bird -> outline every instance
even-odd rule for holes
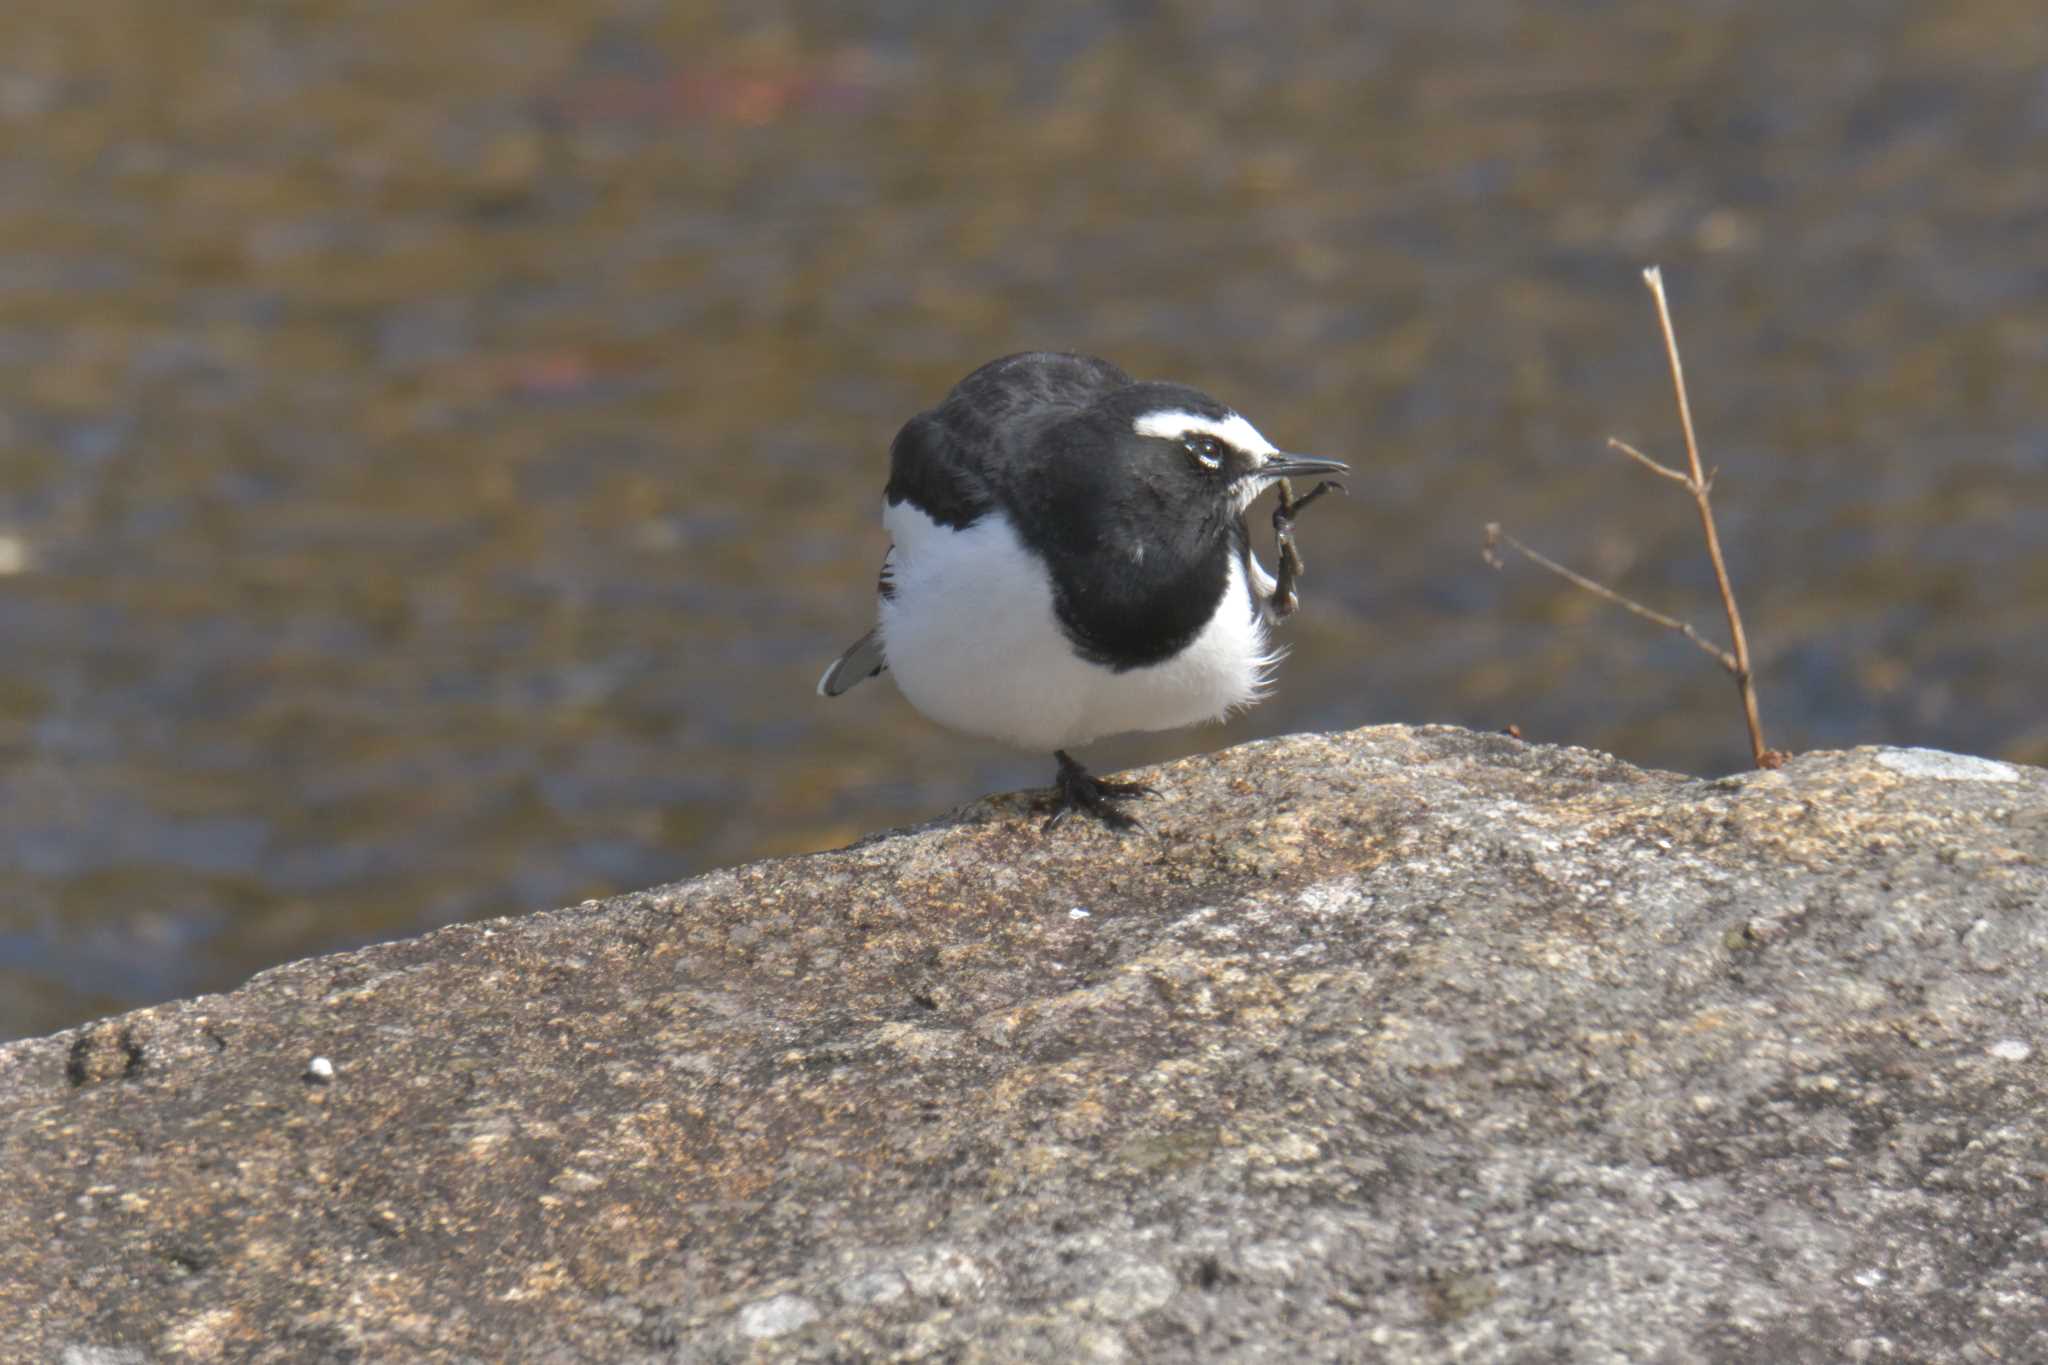
[[[1327,479],[1274,515],[1282,546],[1277,579],[1252,552],[1246,513],[1259,494],[1283,479],[1349,472],[1342,461],[1282,453],[1237,411],[1187,384],[1136,380],[1107,360],[1065,352],[1027,352],[992,360],[963,378],[939,404],[910,418],[892,442],[882,517],[891,541],[878,578],[876,624],[824,670],[817,691],[833,698],[886,670],[915,710],[943,726],[1055,757],[1057,801],[1047,831],[1079,810],[1120,831],[1138,826],[1121,803],[1155,793],[1146,785],[1095,777],[1068,750],[1118,733],[1171,729],[1224,718],[1266,696],[1280,656],[1268,628],[1293,609],[1292,513],[1340,483]]]

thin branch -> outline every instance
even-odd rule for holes
[[[1663,464],[1626,442],[1616,437],[1609,437],[1608,442],[1609,447],[1631,457],[1650,471],[1680,484],[1690,491],[1695,487],[1692,479],[1685,473]]]
[[[1503,565],[1494,549],[1503,542],[1537,565],[1564,578],[1579,587],[1662,627],[1677,632],[1715,660],[1733,675],[1739,667],[1735,656],[1705,638],[1691,624],[1659,612],[1565,566],[1532,549],[1504,530],[1499,523],[1488,523],[1483,551],[1488,564],[1497,569]]]
[[[1607,444],[1654,474],[1683,486],[1694,499],[1729,625],[1733,648],[1729,651],[1706,639],[1692,625],[1647,607],[1527,547],[1493,522],[1486,527],[1484,558],[1494,568],[1502,567],[1495,547],[1504,542],[1531,561],[1579,587],[1664,628],[1677,632],[1719,663],[1737,683],[1755,764],[1765,769],[1782,766],[1786,756],[1766,747],[1760,720],[1750,654],[1712,512],[1710,496],[1718,471],[1707,472],[1703,468],[1678,346],[1659,267],[1651,266],[1642,275],[1655,300],[1686,446],[1688,471],[1665,465],[1620,438],[1610,437]]]
[[[1731,633],[1735,678],[1743,707],[1755,764],[1762,769],[1780,766],[1784,758],[1767,747],[1763,736],[1748,645],[1717,532],[1710,501],[1711,480],[1703,471],[1674,327],[1659,267],[1652,265],[1643,272],[1645,282],[1654,297],[1668,357],[1687,452],[1690,475],[1689,489],[1695,501]]]

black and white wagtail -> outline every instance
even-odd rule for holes
[[[1139,382],[1100,358],[1041,351],[997,359],[965,377],[939,405],[912,418],[895,438],[882,518],[893,542],[881,569],[877,624],[824,672],[818,692],[832,697],[887,669],[915,708],[941,725],[1056,755],[1060,802],[1047,827],[1079,808],[1120,829],[1136,823],[1115,804],[1150,789],[1092,777],[1065,751],[1103,736],[1212,721],[1262,698],[1281,653],[1268,642],[1268,625],[1292,609],[1291,553],[1283,553],[1280,578],[1268,573],[1251,550],[1245,512],[1261,492],[1282,478],[1346,472],[1343,462],[1281,454],[1246,418],[1197,390],[1173,383]]]

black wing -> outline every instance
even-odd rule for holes
[[[960,456],[961,447],[945,419],[943,409],[933,409],[911,419],[898,434],[891,448],[891,473],[884,495],[892,506],[908,501],[941,525],[963,530],[981,518],[994,503],[985,470],[978,470]]]
[[[1121,369],[1095,357],[1055,352],[1029,352],[1005,357],[984,365],[962,380],[940,405],[913,418],[899,433],[891,451],[891,477],[885,494],[892,505],[908,500],[942,525],[962,530],[981,518],[997,501],[996,491],[1006,479],[1027,478],[1030,471],[1011,467],[1029,458],[1034,436],[1043,426],[1091,406],[1105,394],[1131,383]]]

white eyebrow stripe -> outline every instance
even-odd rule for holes
[[[1280,453],[1250,422],[1234,412],[1220,419],[1179,409],[1164,409],[1142,414],[1133,424],[1134,433],[1143,436],[1177,440],[1196,433],[1211,435],[1248,454],[1271,455]]]

